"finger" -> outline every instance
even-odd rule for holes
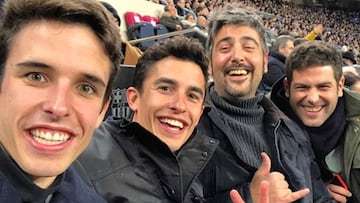
[[[270,173],[271,165],[271,161],[268,155],[264,152],[262,153],[261,154],[262,158],[262,162],[259,168],[256,173],[261,175],[265,175],[269,173]]]
[[[293,192],[291,193],[286,195],[285,199],[290,202],[291,202],[295,201],[304,197],[310,193],[310,190],[307,188],[299,190],[295,192]]]
[[[230,197],[233,203],[245,203],[243,199],[241,197],[237,190],[231,190],[230,193]]]
[[[351,197],[352,195],[350,191],[341,186],[333,184],[328,184],[327,186],[330,192],[339,194],[340,195],[348,197]]]
[[[332,198],[338,202],[342,203],[346,203],[347,201],[347,197],[336,193],[329,191],[331,192],[329,192]]]
[[[260,202],[258,203],[268,203],[270,202],[269,193],[270,188],[269,188],[270,186],[268,185],[270,185],[268,181],[262,181],[260,184],[260,200],[259,198]]]

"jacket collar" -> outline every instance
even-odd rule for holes
[[[285,64],[286,58],[283,54],[277,51],[273,51],[270,53],[270,57],[276,58],[278,60]]]
[[[358,93],[348,89],[349,88],[344,88],[344,93],[345,105],[346,117],[349,118],[353,117],[360,116],[360,94],[358,94]]]

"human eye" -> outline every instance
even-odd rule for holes
[[[224,52],[229,50],[231,48],[228,46],[220,46],[219,49],[220,51]]]
[[[327,90],[331,88],[331,86],[326,84],[324,85],[319,86],[319,89],[323,90]]]
[[[190,92],[189,97],[191,100],[199,100],[200,98],[198,95],[191,93]]]
[[[79,91],[80,91],[86,94],[92,94],[96,93],[95,88],[92,86],[88,84],[82,84],[78,86]]]
[[[296,85],[295,88],[297,91],[303,91],[307,89],[307,87],[303,85]]]
[[[229,43],[228,42],[224,42],[222,43],[218,46],[218,50],[221,52],[225,52],[229,51],[231,47]]]
[[[44,82],[46,81],[46,77],[41,73],[36,72],[33,72],[26,74],[26,77],[31,81],[40,82]]]
[[[255,50],[256,49],[256,45],[255,44],[251,42],[248,42],[244,44],[243,47],[245,50],[250,51]]]
[[[158,88],[159,91],[163,93],[166,93],[171,91],[170,87],[165,85],[160,85]]]

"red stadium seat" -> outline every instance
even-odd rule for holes
[[[136,12],[131,11],[127,11],[126,13],[125,11],[124,17],[125,15],[125,20],[127,27],[128,27],[141,22],[143,21],[142,16],[142,15]]]

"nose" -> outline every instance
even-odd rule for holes
[[[70,115],[70,104],[71,96],[69,88],[65,87],[55,87],[57,88],[53,88],[49,89],[49,93],[44,103],[43,104],[43,110],[49,114],[51,114],[54,118],[58,118],[65,117],[69,115]]]
[[[237,44],[235,45],[234,46],[233,51],[231,59],[231,63],[234,64],[238,64],[243,61],[244,61],[244,56],[243,51],[241,47],[241,45]]]
[[[181,113],[186,111],[186,96],[180,93],[176,93],[178,94],[174,95],[170,103],[170,108],[174,111],[178,113]]]
[[[308,102],[311,104],[316,104],[319,100],[319,94],[317,90],[313,88],[313,89],[310,90],[307,95]]]

